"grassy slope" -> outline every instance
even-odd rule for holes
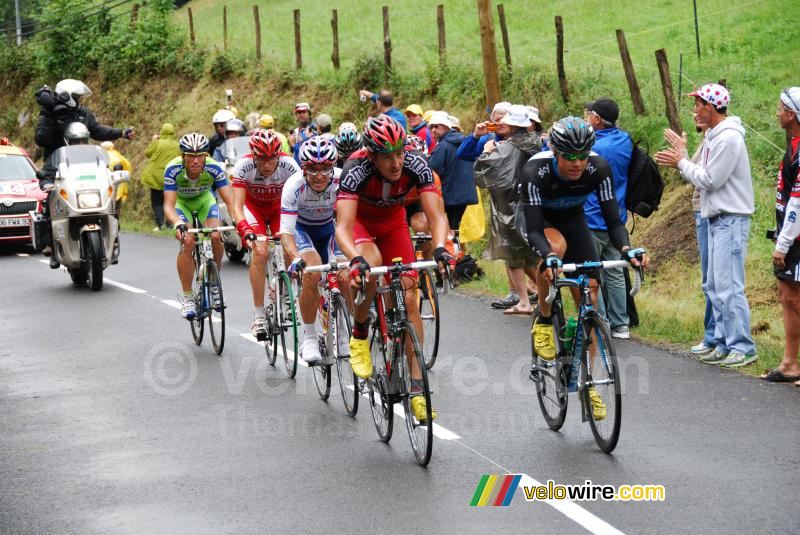
[[[733,111],[779,147],[784,139],[773,118],[778,89],[799,82],[791,77],[793,43],[800,39],[800,29],[785,22],[785,3],[778,0],[732,4],[719,0],[699,1],[702,63],[695,58],[691,1],[663,0],[646,4],[628,0],[617,3],[594,1],[571,1],[531,6],[530,2],[504,1],[511,39],[514,76],[504,80],[504,97],[537,104],[546,123],[568,112],[581,113],[580,103],[602,94],[614,96],[622,106],[620,124],[639,138],[647,138],[657,148],[666,122],[653,52],[662,46],[668,50],[677,90],[678,52],[684,52],[684,93],[692,80],[701,83],[725,77],[734,97]],[[335,120],[364,118],[367,110],[353,97],[360,73],[349,72],[358,58],[382,56],[380,3],[355,0],[336,5],[328,2],[276,1],[261,6],[263,49],[266,57],[260,68],[251,68],[253,35],[252,1],[227,0],[231,59],[250,74],[217,84],[206,77],[196,83],[181,79],[145,80],[116,87],[99,79],[88,80],[96,93],[88,103],[106,123],[135,125],[142,135],[131,144],[121,143],[124,153],[141,169],[144,148],[163,120],[175,123],[180,131],[208,130],[210,114],[224,103],[224,87],[233,87],[240,111],[268,111],[277,117],[279,128],[290,127],[292,102],[303,99],[332,114]],[[467,127],[482,114],[482,77],[476,8],[474,1],[445,1],[450,69],[441,74],[436,64],[435,3],[415,1],[387,2],[391,12],[395,73],[390,83],[401,105],[415,99],[425,107],[445,108],[459,116]],[[678,207],[685,207],[685,189],[678,188],[679,178],[672,176],[673,189],[659,214],[638,225],[634,236],[653,237],[657,250],[668,250],[660,275],[650,278],[640,300],[643,325],[638,332],[650,339],[683,344],[698,337],[702,311],[698,272],[692,265],[694,244],[688,217],[667,222]],[[772,226],[773,176],[781,151],[749,132],[748,140],[757,192],[757,209],[750,246],[748,292],[754,307],[754,323],[769,329],[757,338],[763,358],[755,371],[774,363],[781,346],[782,330],[768,258],[771,244],[762,238],[764,229]],[[0,93],[0,128],[30,147],[34,130],[15,126],[19,109],[36,112],[32,99],[20,100],[13,95],[32,93],[35,86],[57,80],[37,80],[28,87]],[[618,27],[625,29],[649,116],[633,117],[613,32]],[[222,49],[222,2],[196,0],[192,1],[198,44]],[[573,99],[568,107],[560,101],[554,67],[555,45],[553,15],[564,15],[567,74]],[[292,11],[297,6],[303,14],[304,71],[298,76],[292,69],[294,55]],[[337,73],[330,66],[330,8],[338,6],[343,69]],[[149,203],[135,187],[129,215],[143,219]],[[504,290],[503,270],[493,266],[491,279],[480,286],[496,293]],[[692,126],[687,100],[681,106],[683,125]],[[174,16],[188,31],[185,9]],[[659,242],[687,235],[690,239],[667,244]],[[498,31],[498,51],[502,59],[502,47]]]

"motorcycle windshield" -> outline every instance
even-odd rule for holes
[[[76,164],[86,164],[88,163],[95,164],[99,167],[109,167],[110,160],[107,152],[99,146],[95,145],[72,145],[62,147],[56,150],[51,156],[51,160],[54,167],[59,168],[60,164],[64,163],[68,166]]]
[[[223,156],[223,159],[227,161],[229,165],[233,165],[241,158],[250,152],[249,142],[250,136],[241,136],[243,137],[230,138],[224,142],[220,149]]]

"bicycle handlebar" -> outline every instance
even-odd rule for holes
[[[572,273],[578,271],[585,271],[595,269],[607,269],[623,267],[634,269],[634,279],[631,290],[629,293],[632,298],[639,292],[643,283],[644,275],[642,266],[633,266],[630,262],[623,260],[611,260],[613,261],[593,262],[587,262],[579,264],[573,263],[565,264],[559,269],[565,273]],[[555,298],[556,292],[555,284],[552,284],[545,299],[546,304],[551,304]],[[557,278],[559,268],[551,268],[554,272],[554,283]]]
[[[307,266],[301,271],[306,272],[317,272],[322,273],[340,269],[344,269],[349,267],[349,262],[338,262],[332,261],[330,263],[312,266]]]
[[[219,226],[217,227],[191,228],[186,231],[187,233],[194,234],[207,234],[215,232],[222,231],[234,230],[236,228],[233,226]]]

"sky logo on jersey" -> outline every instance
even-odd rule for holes
[[[509,475],[483,475],[473,496],[470,506],[508,506],[513,498],[521,478],[521,474],[515,475],[511,474]]]

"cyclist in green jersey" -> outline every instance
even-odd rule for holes
[[[191,296],[191,285],[195,267],[193,255],[195,236],[186,232],[192,225],[192,212],[197,212],[198,219],[204,227],[212,227],[221,225],[218,206],[212,188],[219,194],[228,206],[232,206],[232,197],[226,174],[222,167],[208,155],[209,140],[201,134],[195,132],[184,135],[179,142],[181,154],[166,165],[164,177],[164,210],[165,218],[176,229],[176,237],[182,244],[177,259],[177,268],[182,287],[181,299],[182,303],[181,313],[184,318],[191,320],[196,316],[195,304]],[[212,242],[215,262],[220,266],[224,246],[218,233],[212,233]]]

